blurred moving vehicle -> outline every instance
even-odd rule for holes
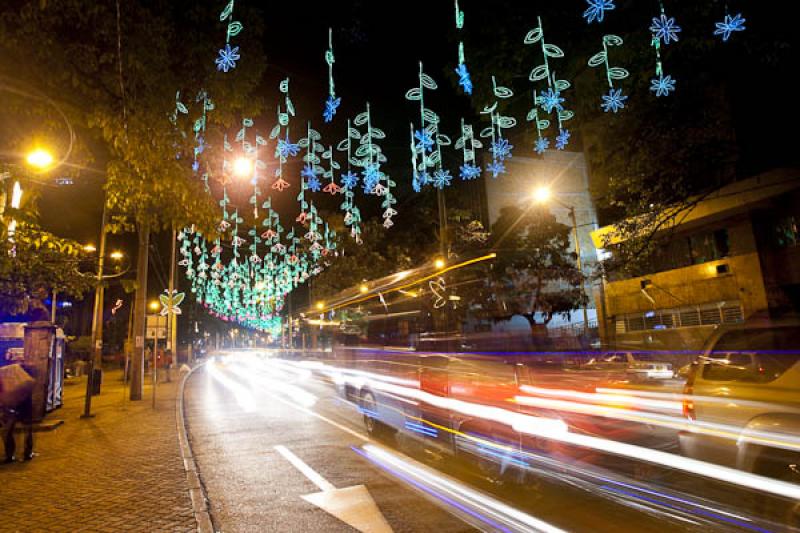
[[[582,368],[588,370],[600,370],[624,372],[629,379],[636,381],[657,380],[672,379],[674,375],[672,364],[667,362],[658,361],[653,354],[644,353],[621,352],[606,354],[590,359]]]
[[[800,336],[800,320],[786,321],[764,321],[720,328],[710,340],[702,355],[691,367],[684,390],[683,413],[692,422],[724,425],[727,429],[716,434],[685,431],[679,435],[681,452],[688,457],[721,464],[790,482],[800,483],[800,454],[797,443],[800,435],[800,350],[796,347]],[[800,527],[800,502],[795,502],[787,512],[788,523]]]

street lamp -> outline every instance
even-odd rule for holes
[[[83,246],[83,251],[89,253],[93,253],[97,251],[97,248],[92,244],[87,244]]]
[[[324,310],[325,306],[325,303],[321,301],[320,301],[316,303],[316,309],[321,311]]]
[[[120,251],[114,251],[110,254],[110,258],[116,261],[117,261],[121,260],[124,256],[124,254]]]
[[[583,275],[581,252],[576,215],[574,206],[569,205],[563,202],[554,196],[549,186],[539,186],[533,192],[531,196],[533,201],[538,204],[545,204],[551,201],[555,202],[563,208],[568,210],[569,216],[572,224],[574,243],[575,243],[576,263],[577,268],[581,274],[581,288],[586,296],[586,290]],[[588,312],[585,302],[582,308],[584,327],[584,334],[588,336]]]
[[[233,164],[233,168],[234,174],[240,177],[248,177],[252,175],[253,169],[253,164],[251,160],[245,157],[240,157],[235,160]]]
[[[434,261],[434,265],[437,270],[442,270],[446,265],[446,264],[445,260],[441,258],[438,258]]]
[[[158,301],[152,300],[148,305],[149,309],[152,311],[158,311],[158,310],[160,306]]]
[[[38,170],[43,171],[48,169],[52,165],[54,158],[50,152],[42,148],[37,148],[29,153],[26,158],[28,165]]]

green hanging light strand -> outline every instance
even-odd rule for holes
[[[336,114],[337,110],[341,103],[341,98],[336,96],[333,72],[333,67],[335,60],[333,45],[332,28],[329,28],[328,39],[328,48],[325,54],[325,60],[328,66],[329,80],[328,84],[329,88],[329,94],[325,104],[323,115],[324,121],[327,123],[331,122]]]
[[[243,29],[242,23],[233,19],[234,4],[235,0],[230,0],[221,13],[219,18],[220,22],[227,22],[226,33],[226,46],[218,51],[218,57],[214,60],[218,70],[226,73],[235,68],[240,59],[239,46],[231,47],[231,37],[237,36]]]

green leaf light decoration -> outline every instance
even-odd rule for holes
[[[592,67],[605,66],[606,77],[609,87],[609,92],[602,96],[602,101],[601,108],[606,112],[617,112],[625,107],[625,102],[628,97],[622,94],[622,90],[614,87],[614,80],[621,80],[626,78],[630,75],[627,70],[623,68],[610,66],[609,59],[609,48],[623,45],[623,39],[615,35],[605,35],[603,38],[603,50],[594,55],[588,62],[588,66]]]

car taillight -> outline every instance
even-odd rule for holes
[[[689,397],[693,395],[693,387],[698,365],[697,363],[693,363],[688,374],[687,380],[683,389],[682,412],[685,418],[693,421],[696,420],[695,406],[693,400]]]

